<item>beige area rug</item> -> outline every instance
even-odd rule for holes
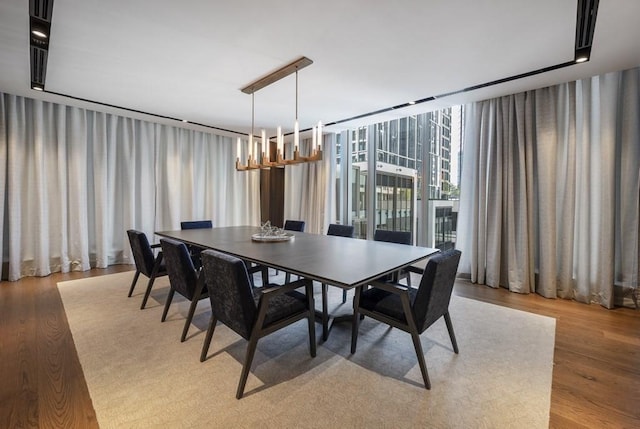
[[[434,428],[548,428],[555,327],[554,319],[454,296],[450,310],[460,349],[459,356],[453,353],[444,320],[437,322],[421,336],[432,386],[430,391],[424,389],[410,335],[367,318],[361,324],[357,354],[350,355],[350,323],[336,324],[327,342],[321,342],[321,326],[317,323],[318,351],[315,359],[309,356],[306,321],[302,321],[260,340],[243,399],[236,401],[235,396],[247,342],[223,325],[217,326],[207,361],[200,363],[199,356],[209,316],[209,301],[201,301],[186,343],[179,340],[188,306],[185,300],[174,302],[165,323],[160,322],[163,304],[168,290],[168,278],[158,280],[146,310],[138,310],[147,279],[141,279],[133,298],[126,298],[133,271],[59,283],[59,289],[99,423],[102,428],[401,428],[405,427]],[[351,304],[341,305],[341,290],[330,288],[333,305],[346,312]],[[317,293],[316,306],[321,302]]]

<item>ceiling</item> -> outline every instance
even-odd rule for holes
[[[577,0],[408,0],[392,2],[387,0],[281,0],[261,3],[255,0],[212,1],[208,0],[54,0],[45,90],[74,97],[70,98],[29,89],[29,2],[0,0],[0,91],[161,122],[173,121],[83,102],[78,98],[245,133],[251,129],[251,97],[239,89],[303,55],[315,63],[299,71],[299,116],[301,128],[312,127],[319,119],[325,123],[340,122],[329,128],[336,130],[559,83],[640,65],[640,2],[636,0],[600,0],[590,61],[472,91],[465,92],[351,121],[342,120],[387,108],[571,61],[574,57]],[[295,75],[291,75],[255,93],[255,129],[266,128],[271,136],[278,125],[291,132],[295,115]]]

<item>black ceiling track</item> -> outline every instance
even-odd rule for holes
[[[578,0],[577,16],[576,29],[575,48],[576,59],[581,58],[589,58],[595,30],[596,19],[599,2],[599,0]]]
[[[324,124],[328,126],[343,123],[431,101],[453,95],[471,91],[524,78],[573,65],[579,62],[589,61],[594,36],[599,0],[577,0],[577,9],[575,47],[575,56],[573,60],[531,71],[475,85],[455,91],[427,97],[410,102],[361,114],[356,116],[331,122]],[[185,122],[185,120],[125,107],[46,90],[45,84],[48,50],[50,40],[53,5],[53,0],[29,0],[30,28],[30,43],[31,85],[32,89],[41,90],[53,94],[77,100],[170,120]],[[246,133],[189,121],[188,123],[211,129],[242,135],[249,135]],[[300,130],[307,131],[311,129]]]
[[[29,28],[30,50],[30,64],[31,70],[30,77],[31,89],[44,90],[45,86],[46,69],[51,30],[51,22],[53,7],[53,0],[29,0],[29,9],[30,23]]]

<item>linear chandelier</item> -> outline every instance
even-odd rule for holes
[[[248,139],[248,155],[246,164],[242,164],[242,139],[238,137],[237,146],[236,171],[244,171],[265,168],[278,167],[322,160],[322,126],[321,122],[312,127],[312,144],[308,156],[301,155],[299,150],[300,142],[300,133],[298,117],[298,71],[314,62],[308,58],[302,57],[241,89],[241,91],[252,96],[252,102],[251,132]],[[293,73],[296,74],[295,119],[293,137],[293,156],[290,160],[285,157],[284,144],[284,134],[281,126],[277,126],[276,139],[276,152],[275,159],[271,159],[270,140],[266,138],[266,130],[261,130],[261,151],[258,150],[258,142],[254,141],[255,97],[255,92]]]

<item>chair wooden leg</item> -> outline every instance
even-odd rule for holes
[[[345,304],[347,299],[347,290],[345,289],[343,289],[342,294],[342,303]]]
[[[291,275],[290,273],[286,273],[285,276],[285,284],[286,284],[290,283],[291,279]]]
[[[154,283],[155,279],[155,273],[153,273],[149,280],[142,303],[140,309],[144,309],[145,307]]]
[[[163,323],[166,319],[167,314],[175,292],[175,290],[171,287],[168,295],[165,304],[161,320]]]
[[[426,389],[430,389],[431,386],[426,366],[425,362],[419,334],[416,332],[411,332],[411,336],[413,341],[415,350],[425,386]]]
[[[261,271],[262,279],[262,283],[263,287],[267,287],[267,286],[269,283],[269,270],[267,266],[263,266],[262,270]]]
[[[185,340],[196,309],[198,301],[198,297],[194,297],[194,298],[191,302],[188,314],[186,319],[181,338],[181,342],[184,342]]]
[[[245,362],[242,371],[240,380],[238,386],[236,396],[237,399],[241,399],[243,395],[248,375],[250,371],[253,358],[257,347],[257,343],[259,338],[258,334],[254,332],[249,341],[246,353]]]
[[[359,308],[360,294],[363,286],[360,286],[355,289],[355,293],[353,305],[354,311],[353,310],[352,329],[351,354],[354,354],[356,351],[358,332],[359,326],[359,321],[360,319],[358,310]]]
[[[310,345],[310,353],[311,357],[316,357],[316,344],[315,321],[315,306],[313,292],[313,282],[310,285],[306,287],[306,291],[307,297],[309,314],[308,315],[308,325]]]
[[[354,311],[354,313],[352,323],[352,331],[351,350],[351,354],[354,354],[356,351],[359,326],[359,321],[360,319],[357,311]]]
[[[449,334],[452,344],[454,352],[458,355],[459,351],[454,331],[449,313],[448,312],[444,314],[445,321]]]
[[[215,329],[217,321],[215,316],[211,315],[211,316],[206,336],[203,345],[200,358],[200,362],[205,362],[206,358]]]
[[[328,290],[328,285],[322,282],[322,324],[323,330],[322,335],[323,341],[326,341],[328,337],[328,300],[327,296]]]
[[[128,293],[128,297],[131,297],[136,284],[140,274],[140,271],[138,270],[137,269],[133,279]]]

